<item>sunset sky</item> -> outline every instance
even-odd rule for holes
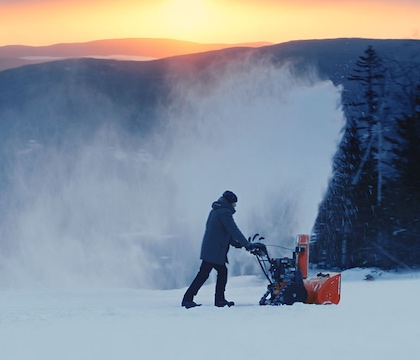
[[[168,38],[207,43],[236,43],[258,41],[265,41],[276,43],[292,40],[349,37],[382,38],[403,38],[420,39],[420,0],[278,0],[0,0],[0,46],[16,44],[33,45],[47,45],[65,42],[81,42],[101,39],[146,37],[151,38]]]

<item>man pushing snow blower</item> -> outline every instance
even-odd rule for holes
[[[291,305],[297,302],[312,304],[339,304],[341,292],[341,273],[319,273],[316,277],[308,278],[309,250],[309,235],[298,235],[295,251],[293,251],[292,257],[276,258],[269,257],[266,246],[259,242],[254,242],[258,234],[248,241],[241,232],[233,220],[233,216],[238,198],[232,191],[225,191],[222,196],[212,204],[212,209],[209,214],[203,239],[200,258],[202,263],[198,273],[183,297],[182,306],[188,309],[201,305],[194,302],[194,297],[208,278],[213,268],[217,271],[217,275],[214,305],[218,307],[233,306],[234,302],[225,300],[225,289],[227,282],[227,255],[230,245],[239,248],[244,247],[256,257],[260,266],[269,282],[266,292],[260,300],[259,305]],[[265,238],[259,237],[259,241]]]
[[[218,307],[233,306],[234,302],[225,300],[225,289],[227,282],[228,271],[226,265],[228,261],[227,256],[230,244],[237,248],[245,247],[249,251],[258,248],[258,244],[249,242],[241,232],[234,221],[233,216],[238,198],[232,191],[225,191],[222,196],[212,204],[212,209],[209,214],[202,243],[200,258],[202,262],[198,273],[183,297],[182,306],[188,309],[201,305],[194,302],[194,297],[208,278],[213,268],[217,271],[214,305]]]

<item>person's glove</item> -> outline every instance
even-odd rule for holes
[[[256,255],[262,256],[267,254],[266,246],[264,244],[260,243],[256,242],[258,243],[250,243],[250,244],[247,249],[251,254]]]

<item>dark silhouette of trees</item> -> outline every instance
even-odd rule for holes
[[[396,174],[392,182],[392,190],[393,188],[391,207],[393,214],[392,230],[393,250],[397,257],[404,259],[404,263],[410,266],[415,266],[420,264],[420,85],[417,85],[413,105],[413,113],[409,115],[405,115],[396,121],[396,136],[392,141],[393,146],[392,151],[393,155],[392,164]]]
[[[414,113],[396,121],[397,131],[390,136],[384,135],[392,130],[392,106],[391,98],[397,98],[396,92],[398,87],[391,83],[388,70],[374,49],[370,46],[356,63],[355,71],[348,79],[354,83],[356,91],[352,101],[344,105],[347,122],[341,142],[333,163],[333,175],[326,194],[319,208],[319,212],[314,226],[311,261],[320,265],[329,267],[348,268],[360,266],[377,266],[383,268],[414,266],[420,264],[420,243],[416,238],[420,230],[420,87],[417,94]]]

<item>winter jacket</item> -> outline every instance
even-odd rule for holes
[[[250,245],[250,244],[237,226],[233,219],[233,214],[236,212],[234,208],[225,198],[221,197],[218,201],[214,202],[207,221],[205,233],[203,238],[200,259],[208,262],[222,265],[228,262],[227,257],[227,253],[230,245],[237,247],[243,246],[247,249]]]

